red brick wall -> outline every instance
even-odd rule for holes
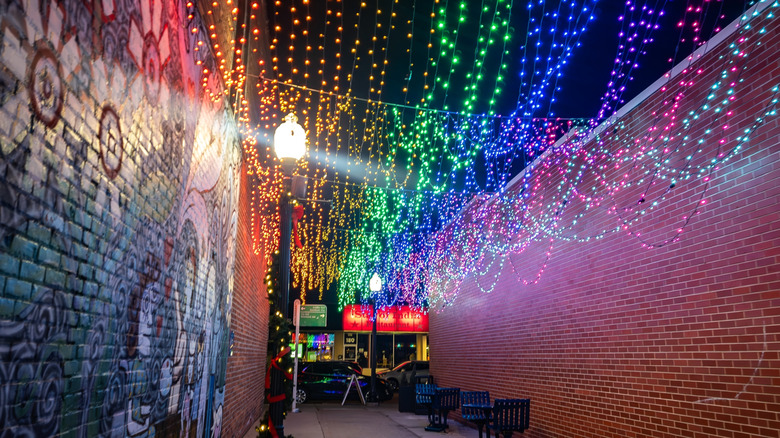
[[[537,284],[523,285],[522,279],[532,280],[544,264],[549,239],[536,240],[523,253],[506,255],[493,292],[483,293],[499,272],[497,263],[484,275],[472,274],[463,281],[453,306],[433,310],[430,317],[430,349],[432,373],[440,386],[456,386],[466,390],[489,390],[493,398],[531,398],[531,428],[524,437],[777,437],[780,432],[780,157],[780,124],[775,116],[766,117],[734,156],[711,171],[710,179],[701,176],[678,180],[672,189],[669,179],[651,182],[653,161],[623,162],[613,159],[621,148],[633,154],[643,144],[667,143],[672,158],[669,166],[679,166],[691,156],[690,166],[703,166],[720,152],[731,150],[772,104],[778,79],[779,24],[762,13],[747,31],[739,32],[698,61],[671,86],[659,91],[578,153],[553,155],[550,166],[537,166],[537,174],[551,170],[534,196],[559,194],[560,168],[588,166],[576,192],[604,195],[600,205],[587,208],[573,193],[558,224],[573,241],[557,236],[550,259]],[[665,127],[676,113],[672,139],[645,140],[651,126]],[[584,237],[621,226],[618,211],[627,221],[640,213],[628,227],[593,240]],[[602,181],[622,181],[627,183],[611,193],[590,190]],[[680,129],[691,110],[702,116],[688,129]],[[726,72],[726,76],[714,99],[707,100],[712,85]],[[741,37],[746,56],[735,55],[730,44]],[[725,99],[726,116],[712,109]],[[600,143],[604,153],[587,157]],[[596,170],[607,162],[613,167]]]
[[[236,256],[236,271],[232,311],[231,328],[234,334],[234,346],[233,355],[228,358],[226,386],[224,437],[242,437],[261,416],[265,396],[264,391],[266,348],[268,333],[268,303],[263,279],[265,275],[266,265],[262,256],[254,254],[250,226],[251,213],[250,206],[253,176],[247,175],[246,168],[246,160],[243,160]]]

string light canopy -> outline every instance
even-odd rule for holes
[[[662,239],[638,231],[680,188],[697,186],[699,199],[676,231],[683,228],[706,203],[706,182],[719,167],[747,143],[751,135],[735,131],[733,107],[747,87],[739,79],[753,64],[748,64],[750,44],[761,43],[761,35],[750,34],[752,15],[742,17],[731,54],[700,68],[689,55],[737,15],[722,1],[689,0],[681,11],[667,1],[613,3],[593,0],[551,2],[419,0],[382,0],[371,2],[281,0],[270,3],[270,59],[261,61],[254,90],[262,103],[258,119],[249,122],[244,97],[247,77],[239,67],[228,75],[236,88],[236,111],[253,134],[244,147],[255,183],[252,200],[252,229],[255,252],[264,255],[278,245],[278,234],[268,224],[278,220],[278,199],[282,185],[279,159],[263,146],[283,113],[297,113],[311,148],[297,171],[308,176],[310,199],[298,227],[305,247],[293,252],[293,279],[305,301],[307,293],[337,291],[339,306],[368,300],[364,283],[376,272],[387,282],[380,306],[402,304],[421,307],[451,303],[460,282],[474,273],[482,290],[491,291],[498,280],[485,274],[511,267],[523,284],[536,282],[560,242],[585,242],[625,231],[650,249],[678,240],[682,230]],[[617,113],[632,93],[632,79],[642,76],[649,57],[672,28],[677,32],[676,41],[667,42],[666,69],[681,65],[682,73],[668,79],[654,93],[649,126],[638,127]],[[614,52],[605,56],[605,83],[582,83],[609,43]],[[596,91],[590,108],[574,115],[569,97],[592,89]],[[774,95],[768,91],[765,108],[745,129],[752,132],[774,114]],[[514,264],[514,256],[537,247],[540,262],[532,269]],[[597,214],[607,214],[615,220],[584,227]],[[257,29],[249,19],[245,41],[251,41]],[[711,89],[706,99],[687,90]],[[705,148],[714,138],[719,150]],[[566,108],[571,117],[556,116]],[[596,22],[612,15],[614,22]],[[623,197],[637,198],[626,206]]]

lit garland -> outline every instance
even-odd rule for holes
[[[635,127],[630,121],[612,120],[665,12],[659,7],[625,2],[614,66],[599,112],[594,119],[533,118],[538,114],[551,115],[561,87],[557,83],[591,22],[597,1],[555,3],[496,0],[479,4],[453,1],[413,2],[414,16],[398,18],[398,0],[377,3],[376,8],[334,0],[277,2],[272,7],[272,65],[260,74],[261,125],[246,129],[245,151],[257,183],[252,193],[252,233],[255,252],[269,254],[278,244],[278,207],[282,181],[269,140],[279,115],[294,110],[307,130],[312,151],[297,173],[309,176],[308,198],[322,202],[303,202],[306,211],[298,228],[305,246],[293,255],[293,280],[305,300],[307,291],[338,288],[340,305],[366,299],[368,277],[376,269],[390,292],[379,305],[403,303],[419,306],[451,303],[458,285],[469,275],[477,274],[482,290],[491,291],[497,280],[483,275],[511,265],[523,284],[538,281],[558,241],[586,242],[619,231],[633,235],[646,247],[661,246],[678,239],[682,229],[701,208],[711,174],[750,139],[729,127],[730,107],[739,92],[747,41],[737,40],[732,56],[723,58],[718,80],[712,66],[689,70],[662,89],[651,126]],[[682,184],[702,180],[701,196],[677,230],[668,237],[644,236],[637,230]],[[249,123],[244,92],[246,81],[242,44],[258,34],[252,16],[243,22],[245,36],[234,43],[235,69],[226,72],[224,56],[217,64],[231,90],[238,120]],[[704,44],[701,24],[715,12],[719,21],[721,2],[691,1],[680,23],[679,50]],[[512,256],[540,243],[545,249],[537,269],[515,267]],[[697,107],[683,89],[701,89],[701,80],[712,80],[712,93]],[[614,216],[617,225],[587,230],[582,225],[596,212]],[[536,162],[513,186],[506,185],[513,174],[543,152],[545,158]],[[747,130],[752,132],[774,113],[773,93],[763,114]],[[717,132],[723,148],[711,156],[703,146]],[[403,79],[389,76],[391,65],[397,73],[408,61],[408,74]],[[516,107],[507,117],[497,113],[511,101]],[[509,76],[513,60],[519,62],[518,80]],[[219,53],[218,37],[209,29],[213,48]],[[230,17],[243,14],[228,1]],[[625,196],[637,198],[626,206]],[[609,130],[593,130],[600,124]]]

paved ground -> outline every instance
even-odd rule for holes
[[[412,438],[419,437],[434,438],[438,436],[478,438],[478,431],[470,425],[462,424],[450,419],[448,431],[439,433],[425,431],[425,427],[428,423],[426,416],[398,412],[397,395],[393,399],[374,407],[361,405],[359,401],[349,401],[343,406],[338,402],[307,403],[299,406],[301,412],[288,414],[285,423],[285,433],[296,438]],[[256,435],[253,428],[247,437]]]

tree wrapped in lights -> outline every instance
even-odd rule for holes
[[[270,405],[274,403],[282,403],[283,416],[289,411],[292,401],[292,359],[289,346],[291,341],[291,335],[294,331],[294,327],[283,315],[280,308],[280,267],[279,250],[273,253],[265,279],[269,304],[268,350],[267,371],[265,383],[266,399]],[[266,412],[260,426],[257,429],[260,438],[270,437],[279,438],[271,419],[269,407]],[[270,376],[273,370],[278,370],[285,376],[283,394],[271,394]]]

